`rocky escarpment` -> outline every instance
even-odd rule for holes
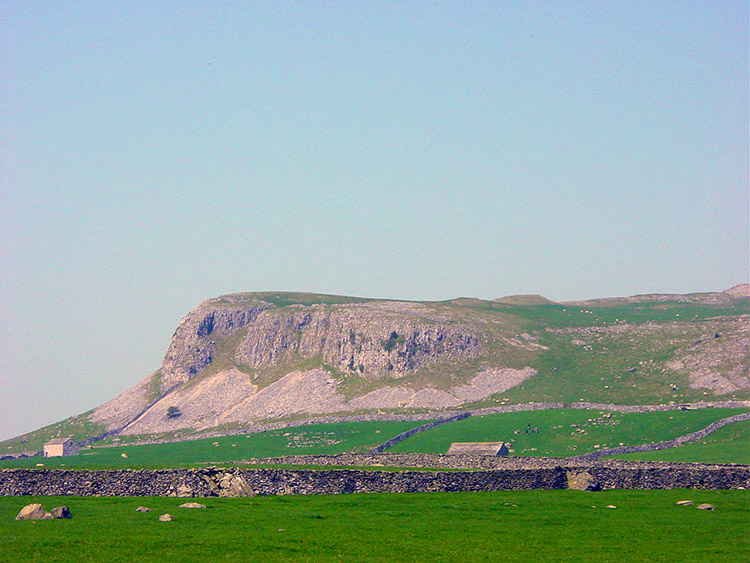
[[[225,339],[233,335],[238,330],[253,322],[262,312],[273,307],[273,305],[262,301],[248,300],[241,305],[235,305],[230,301],[221,298],[202,303],[183,318],[180,324],[173,334],[170,345],[164,358],[161,369],[160,390],[163,394],[188,381],[211,363],[217,355],[216,338]]]
[[[226,340],[241,331],[239,342],[230,352],[232,362],[239,367],[254,370],[276,365],[320,357],[324,363],[342,372],[372,379],[402,377],[435,360],[466,360],[481,354],[481,337],[472,326],[451,322],[443,322],[430,315],[430,311],[421,305],[383,302],[326,306],[322,305],[279,307],[267,302],[251,299],[238,304],[240,296],[228,296],[205,302],[188,314],[175,332],[161,368],[161,391],[165,393],[190,380],[213,362],[217,355],[217,341]]]
[[[160,370],[154,376],[96,410],[92,419],[129,434],[157,433],[182,428],[200,429],[301,414],[325,414],[384,408],[439,408],[459,406],[508,389],[534,374],[534,370],[484,367],[467,374],[450,389],[436,388],[428,383],[395,386],[387,383],[419,373],[424,368],[442,366],[449,370],[483,356],[489,340],[484,331],[436,308],[416,303],[381,301],[338,303],[282,304],[238,293],[206,301],[190,312],[175,331]],[[353,397],[342,387],[354,381],[377,382]]]

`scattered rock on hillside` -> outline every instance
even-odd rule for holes
[[[68,519],[72,518],[72,514],[67,506],[59,506],[52,509],[50,513],[53,518],[58,519]]]
[[[693,506],[694,504],[692,500],[681,500],[683,501],[678,501],[676,504],[679,506]]]
[[[172,515],[166,513],[159,516],[159,521],[165,522],[170,521],[174,520],[173,519]]]
[[[704,503],[705,504],[701,504],[696,507],[697,509],[706,510],[715,510],[715,508],[714,506],[710,504]]]
[[[52,515],[46,512],[41,504],[34,503],[23,507],[19,513],[15,518],[17,520],[28,520],[53,519]]]
[[[148,507],[142,506],[138,506],[140,507],[136,508],[136,512],[149,512],[151,511]]]
[[[205,509],[206,505],[198,503],[192,502],[188,502],[190,503],[184,503],[180,505],[179,504],[179,508],[195,509]]]

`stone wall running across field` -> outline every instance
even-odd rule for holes
[[[368,451],[371,453],[379,453],[408,438],[414,435],[436,427],[440,425],[468,418],[471,415],[468,411],[454,416],[433,421],[429,423],[416,427],[404,432],[377,446]]]
[[[491,469],[468,470],[401,470],[338,469],[322,470],[300,469],[207,468],[191,469],[87,471],[37,469],[12,469],[0,471],[0,495],[156,496],[202,497],[301,494],[330,494],[378,492],[488,491],[499,490],[561,489],[568,488],[569,475],[589,474],[597,489],[658,489],[681,488],[720,489],[750,488],[750,466],[621,461],[617,460],[591,461],[539,458],[530,460],[492,458]],[[419,454],[420,458],[412,467],[422,466],[433,469],[441,467],[441,458],[455,458],[445,462],[453,465],[476,466],[468,456],[431,456]],[[395,466],[409,458],[389,454],[369,454],[369,458],[349,455],[360,465]],[[339,464],[345,460],[337,456]]]
[[[742,413],[719,420],[698,431],[683,435],[671,440],[656,443],[652,443],[635,446],[623,446],[604,449],[576,456],[577,459],[596,459],[601,457],[667,449],[679,446],[689,442],[701,439],[722,427],[732,423],[748,420],[750,420],[750,413]]]

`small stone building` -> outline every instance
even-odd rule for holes
[[[447,454],[452,455],[485,455],[499,457],[507,457],[509,453],[507,445],[503,442],[456,442],[451,444]]]
[[[58,439],[53,439],[45,443],[43,449],[44,457],[54,457],[74,455],[78,453],[78,444],[70,438],[56,438]]]

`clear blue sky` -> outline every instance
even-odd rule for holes
[[[748,2],[742,2],[72,2],[0,0],[0,194],[2,237],[0,244],[0,440],[97,406],[155,370],[181,317],[201,300],[224,293],[261,290],[292,290],[422,300],[538,293],[557,300],[647,293],[722,290],[748,279]]]

